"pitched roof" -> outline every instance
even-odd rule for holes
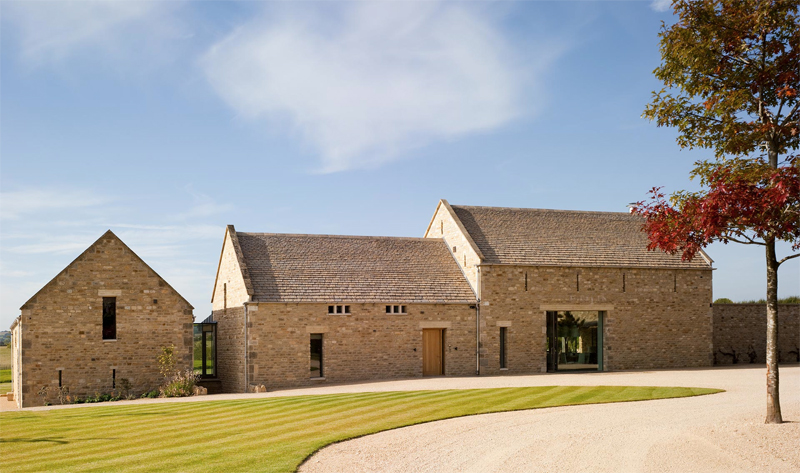
[[[162,281],[166,287],[172,290],[190,309],[195,309],[185,298],[157,273],[142,259],[134,252],[115,234],[109,229],[99,238],[94,242],[83,252],[71,262],[60,272],[38,291],[24,304],[20,307],[23,309],[30,303],[36,299],[36,297],[46,289],[56,284],[59,277],[79,261],[83,259],[84,255],[94,250],[95,246],[104,239],[108,238],[114,240],[123,246],[132,257],[138,261],[156,277]]]
[[[647,251],[648,238],[641,230],[643,221],[641,217],[626,213],[460,206],[452,205],[453,210],[484,256],[483,263],[528,265],[602,267],[644,267],[690,269],[707,269],[712,266],[704,254],[690,262],[681,261],[680,255],[668,255],[662,251]]]
[[[442,239],[279,234],[237,232],[237,238],[254,290],[253,300],[257,302],[387,302],[474,303],[475,295]]]

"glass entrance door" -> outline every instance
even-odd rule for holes
[[[547,372],[587,370],[602,371],[602,325],[603,313],[598,311],[548,311],[546,315],[547,327]]]

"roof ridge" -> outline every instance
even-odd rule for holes
[[[352,239],[379,240],[408,240],[419,241],[436,242],[441,243],[440,239],[436,239],[420,237],[388,236],[351,235],[316,234],[304,234],[282,233],[258,232],[243,232],[237,231],[237,235],[243,235],[250,236],[254,235],[263,236],[274,236],[297,237],[331,238]]]
[[[454,205],[450,204],[452,208],[475,209],[484,209],[507,210],[534,211],[561,212],[559,213],[585,213],[592,214],[633,215],[628,212],[598,211],[586,210],[575,210],[555,209],[533,208],[502,207],[490,206],[476,206]]]

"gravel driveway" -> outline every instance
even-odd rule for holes
[[[300,472],[581,472],[800,472],[800,365],[781,366],[781,394],[784,425],[765,425],[765,368],[748,366],[724,368],[658,371],[467,378],[444,378],[386,382],[361,385],[361,391],[380,390],[562,385],[635,385],[708,387],[726,389],[726,393],[690,398],[554,408],[463,417],[388,431],[332,445],[321,450],[300,467]],[[350,385],[345,390],[359,390],[357,385]]]

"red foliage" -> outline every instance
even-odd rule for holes
[[[726,161],[698,168],[697,172],[708,189],[704,192],[692,193],[678,193],[669,201],[660,188],[653,188],[649,193],[652,197],[649,202],[638,202],[632,211],[646,219],[642,229],[649,235],[648,250],[659,249],[671,254],[682,252],[682,260],[692,260],[700,249],[715,241],[749,243],[761,243],[772,240],[781,240],[791,242],[794,250],[800,249],[800,169],[796,157],[786,165],[773,168],[762,162]]]

